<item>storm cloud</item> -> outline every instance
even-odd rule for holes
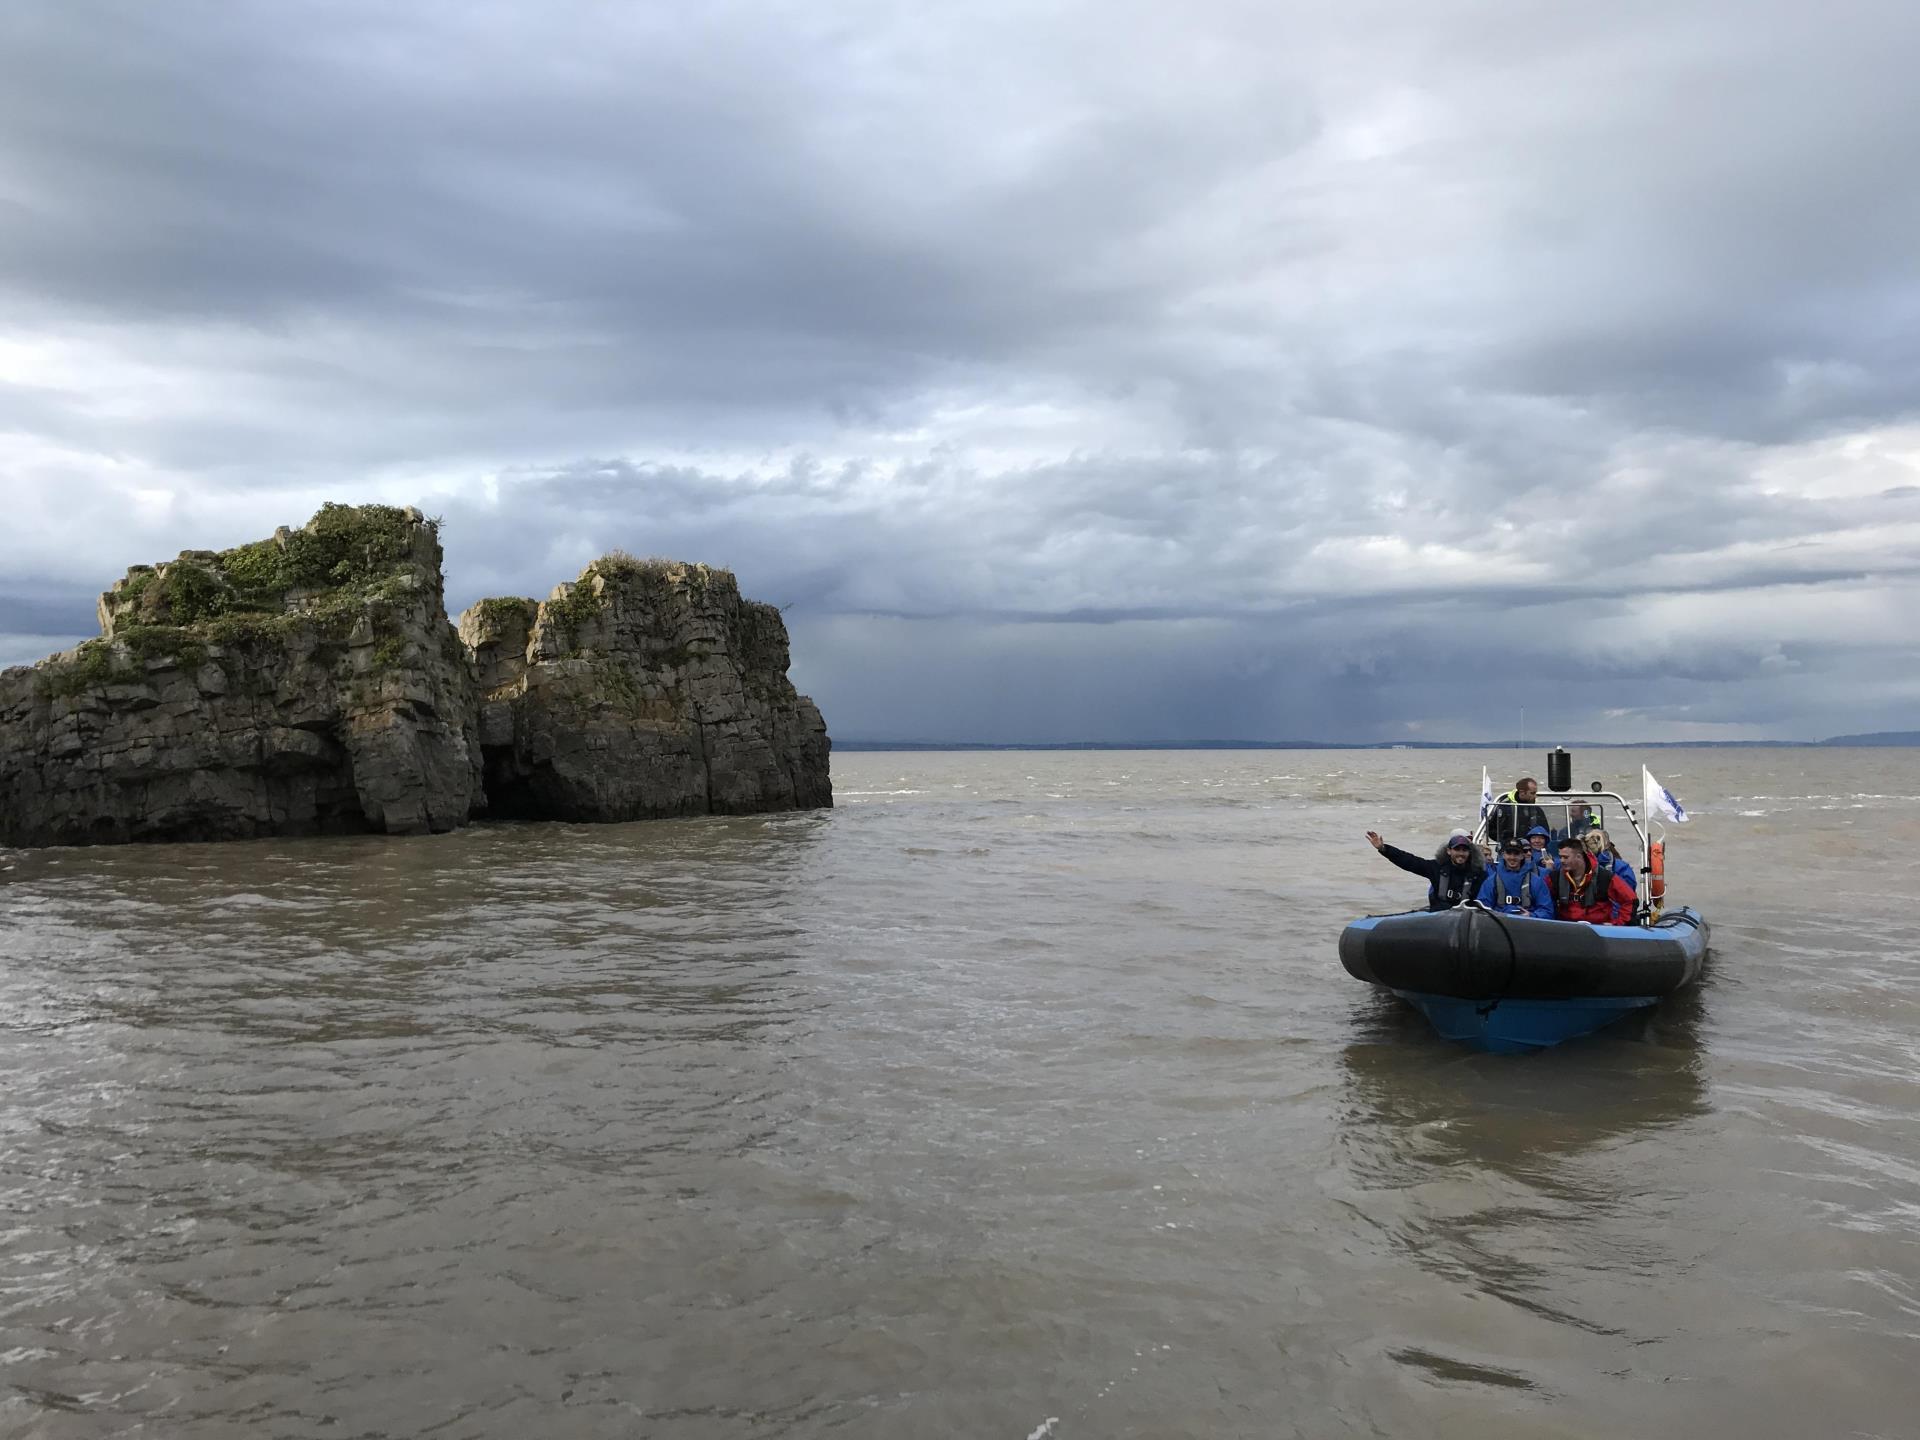
[[[843,739],[1457,738],[1508,735],[1522,705],[1534,735],[1597,738],[1788,738],[1916,724],[1920,579],[1920,123],[1920,9],[1904,3],[1625,3],[1590,12],[1520,3],[893,4],[123,3],[25,0],[0,12],[0,657],[27,661],[91,632],[92,596],[128,564],[259,536],[333,498],[408,502],[445,517],[451,601],[545,590],[609,547],[729,564],[750,593],[787,607],[796,671]]]

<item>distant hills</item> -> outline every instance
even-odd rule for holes
[[[1475,741],[1366,742],[1299,740],[1208,740],[1185,742],[950,742],[835,739],[833,748],[842,752],[895,751],[939,751],[1298,750],[1499,750],[1552,748],[1540,740],[1524,743],[1512,739]],[[1570,749],[1764,748],[1825,747],[1920,747],[1920,730],[1843,735],[1817,741],[1738,740],[1734,741],[1646,741],[1624,742],[1559,741]]]

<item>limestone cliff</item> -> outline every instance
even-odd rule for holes
[[[611,556],[591,563],[575,582],[557,587],[546,602],[517,599],[485,600],[461,615],[459,632],[474,658],[484,697],[480,729],[488,794],[495,813],[587,820],[621,820],[663,815],[743,812],[829,805],[828,738],[820,713],[787,679],[789,640],[777,609],[742,599],[733,574],[703,566]]]
[[[451,829],[488,810],[507,816],[600,819],[830,805],[826,736],[818,711],[786,681],[787,635],[776,611],[741,599],[731,574],[699,567],[602,560],[548,601],[485,601],[462,618],[465,645],[445,614],[437,526],[412,510],[327,505],[307,526],[225,552],[192,551],[159,566],[136,566],[100,600],[101,636],[62,656],[0,673],[0,844],[43,845],[367,831],[398,833]]]

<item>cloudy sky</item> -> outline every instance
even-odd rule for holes
[[[1520,706],[1540,738],[1792,738],[1920,724],[1920,6],[1908,0],[1623,0],[1597,7],[1504,0],[654,3],[571,0],[10,0],[0,30],[0,663],[28,661],[93,632],[93,597],[128,564],[259,537],[333,499],[405,501],[444,516],[451,602],[546,590],[608,547],[731,565],[750,594],[788,607],[796,676],[842,739],[1468,738],[1512,734]]]

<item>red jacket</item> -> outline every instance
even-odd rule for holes
[[[1576,887],[1563,868],[1551,877],[1557,919],[1602,924],[1631,924],[1636,904],[1635,893],[1612,868],[1598,866],[1589,858],[1587,879]]]

